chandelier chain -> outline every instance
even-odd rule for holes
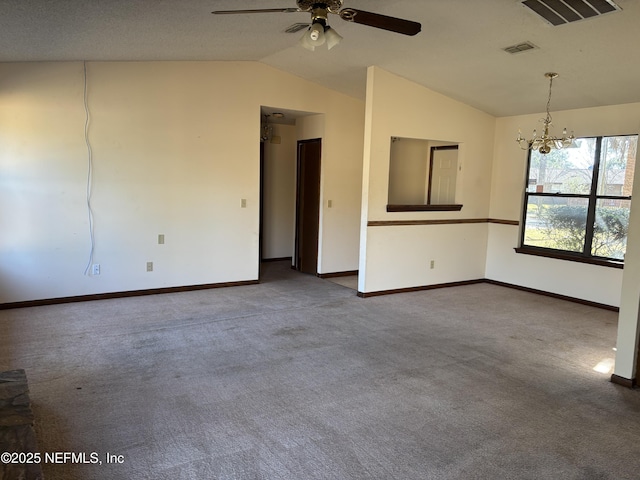
[[[552,93],[552,88],[553,76],[550,76],[549,92],[548,96],[548,100],[546,106],[546,111],[548,124],[551,124],[552,116],[551,118],[550,109],[550,105]]]

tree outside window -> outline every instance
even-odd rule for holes
[[[523,217],[523,226],[520,251],[528,253],[534,249],[538,254],[556,252],[586,259],[601,259],[619,262],[623,261],[626,249],[630,205],[637,150],[638,135],[582,138],[577,140],[575,147],[553,151],[546,155],[531,150],[528,163],[528,182],[526,187]]]

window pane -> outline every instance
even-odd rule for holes
[[[558,150],[552,150],[549,154],[543,155],[536,151],[531,151],[531,160],[529,174],[528,191],[534,193],[550,193],[589,194],[592,180],[596,143],[596,138],[584,138],[576,141],[576,147]]]
[[[596,204],[596,213],[594,229],[594,236],[592,244],[591,255],[616,259],[620,260],[624,260],[626,249],[629,218],[630,200],[621,200],[599,199]]]
[[[588,199],[584,198],[550,197],[530,194],[528,198],[524,235],[524,245],[556,249],[582,253],[584,250]]]
[[[619,136],[615,137],[607,137],[603,138],[600,158],[598,195],[631,196],[637,146],[637,136]]]

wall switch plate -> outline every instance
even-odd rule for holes
[[[147,262],[147,264],[146,268],[147,272],[152,272],[153,270],[153,262]]]
[[[159,234],[158,237],[158,244],[164,244],[165,242],[165,235],[163,234]]]
[[[247,204],[247,203],[246,199],[241,199],[241,208],[246,208]]]
[[[332,208],[332,200],[328,200],[328,208]]]
[[[434,269],[435,267],[435,262],[436,261],[432,260],[430,262],[430,269]]]
[[[100,264],[93,264],[92,267],[91,274],[95,276],[96,275],[100,275]]]

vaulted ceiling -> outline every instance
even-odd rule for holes
[[[284,31],[291,24],[310,21],[309,13],[278,13],[234,15],[211,15],[212,10],[295,7],[295,0],[54,0],[1,0],[0,5],[0,61],[70,61],[189,60],[258,61],[355,97],[365,99],[366,66],[375,65],[499,117],[544,111],[548,88],[544,73],[553,70],[561,75],[554,82],[552,109],[556,110],[635,102],[640,101],[640,1],[616,0],[619,11],[554,27],[517,0],[346,0],[344,6],[417,21],[422,24],[422,32],[412,37],[347,22],[336,15],[330,15],[329,23],[345,39],[330,51],[319,48],[311,52],[296,45],[303,32],[289,34]],[[502,49],[528,41],[538,48],[511,55]]]

